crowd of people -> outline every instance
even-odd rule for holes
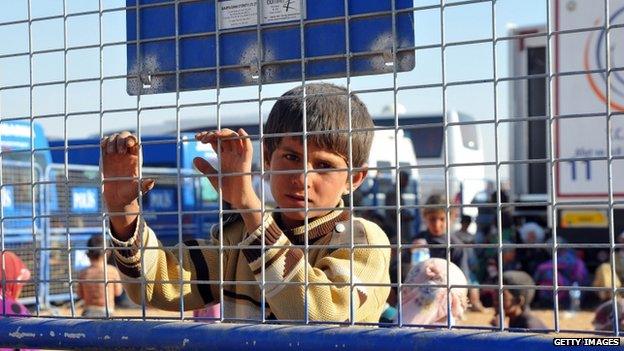
[[[474,219],[466,215],[457,216],[457,208],[447,209],[446,199],[440,193],[429,196],[421,212],[425,230],[418,232],[411,230],[410,217],[401,220],[401,237],[404,245],[401,257],[401,277],[403,284],[412,284],[413,270],[420,270],[419,265],[430,257],[450,261],[451,267],[458,267],[468,283],[457,285],[467,285],[468,310],[483,311],[485,307],[494,307],[496,314],[491,325],[499,325],[499,291],[496,287],[501,281],[499,276],[502,268],[503,298],[503,309],[510,328],[546,329],[546,325],[530,312],[531,308],[554,309],[554,274],[557,273],[557,286],[562,287],[557,294],[558,309],[577,311],[582,307],[596,310],[594,325],[599,330],[612,330],[614,325],[604,322],[605,314],[613,313],[611,267],[608,255],[604,257],[605,261],[600,264],[592,275],[583,259],[584,251],[567,247],[557,249],[556,267],[549,247],[552,243],[551,233],[544,227],[535,222],[529,222],[516,226],[509,212],[504,209],[501,213],[501,226],[495,211],[485,208],[485,212],[492,211],[490,216],[479,216],[476,226],[476,232],[469,232]],[[619,288],[624,277],[624,249],[615,248],[615,287]],[[388,214],[381,222],[379,217],[372,215],[388,233],[396,234],[396,216],[394,211],[388,210]],[[395,290],[388,300],[388,315],[395,315],[398,303]],[[397,267],[399,263],[395,254],[391,270],[391,278],[395,284],[398,278]],[[603,288],[592,293],[579,288],[590,286]],[[616,243],[624,244],[624,232],[616,238]],[[624,311],[618,309],[620,323],[624,323]],[[616,299],[618,305],[623,303],[624,293]],[[534,288],[506,288],[515,285]],[[563,238],[558,238],[558,243],[567,243]],[[495,192],[490,199],[496,203]],[[497,247],[502,238],[502,248]]]

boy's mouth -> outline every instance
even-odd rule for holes
[[[301,195],[287,194],[285,196],[289,199],[294,201],[297,202],[305,202],[305,196]],[[308,196],[308,201],[306,202],[310,203],[312,202]]]

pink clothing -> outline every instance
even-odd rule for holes
[[[426,286],[403,286],[402,291],[402,299],[403,323],[412,324],[446,324],[447,312],[447,297],[450,296],[451,314],[452,319],[462,319],[467,303],[467,288],[452,288],[449,295],[446,287]],[[405,283],[412,284],[435,285],[447,285],[447,261],[439,258],[431,258],[415,265],[408,274]],[[450,276],[448,280],[451,285],[467,285],[467,280],[463,272],[454,264],[450,262],[449,270]]]
[[[220,304],[213,304],[208,306],[207,306],[202,309],[196,310],[193,311],[193,317],[205,318],[207,319],[197,319],[198,322],[213,323],[217,322],[220,317]],[[214,319],[208,319],[212,317]]]
[[[22,317],[26,317],[30,316],[30,313],[26,307],[19,302],[15,300],[10,298],[2,299],[0,297],[0,318],[7,316],[17,317],[21,316]],[[15,350],[14,348],[0,348],[0,351],[4,351]],[[20,350],[28,351],[34,349],[27,349],[21,348]]]
[[[23,316],[25,317],[30,316],[30,313],[26,307],[19,302],[15,300],[10,298],[2,299],[0,297],[0,316],[5,316],[5,310],[6,312],[6,316]]]

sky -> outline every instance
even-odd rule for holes
[[[29,95],[30,62],[27,56],[0,58],[0,87],[23,85],[27,87],[0,90],[0,118],[29,117],[31,107],[34,116],[67,112],[72,113],[99,109],[99,81],[36,86]],[[509,116],[509,85],[500,82],[496,89],[496,103],[493,83],[479,83],[469,85],[449,86],[443,94],[442,87],[399,92],[397,98],[408,114],[422,114],[441,113],[444,93],[446,98],[446,109],[462,111],[479,120],[493,119],[496,112],[501,119]],[[125,11],[104,12],[100,29],[98,14],[68,17],[65,27],[63,19],[36,21],[32,23],[30,40],[34,51],[62,48],[65,42],[70,47],[98,44],[100,35],[103,43],[123,42],[126,38]],[[103,47],[101,62],[99,48],[67,51],[65,72],[64,52],[39,53],[32,57],[32,80],[37,83],[99,77],[100,63],[104,77],[126,74],[126,50],[124,44]],[[498,78],[509,76],[508,41],[498,41],[494,57],[491,43],[452,46],[445,49],[444,64],[447,82],[494,78],[494,66]],[[492,2],[484,1],[472,4],[446,7],[444,11],[444,30],[446,43],[492,38]],[[546,24],[547,0],[497,0],[495,7],[495,37],[506,36],[510,28]],[[28,23],[5,25],[10,22],[28,19],[28,1],[24,0],[0,1],[0,57],[28,51]],[[96,114],[38,119],[49,138],[82,138],[100,134],[100,115]],[[396,86],[442,83],[442,56],[440,48],[420,50],[416,51],[416,66],[412,71],[399,73]],[[63,14],[64,10],[69,14],[98,9],[98,0],[30,0],[31,19]],[[414,11],[415,42],[417,46],[440,43],[441,33],[440,8]],[[137,97],[127,95],[125,78],[102,81],[102,109],[137,108]],[[103,132],[113,129],[134,128],[138,122],[135,111],[123,113],[106,113],[101,121]],[[393,87],[393,75],[352,77],[351,90],[356,90]],[[383,114],[393,103],[393,93],[359,94],[373,115]],[[175,124],[176,114],[174,109],[155,109],[141,112],[141,125]],[[234,116],[258,116],[257,102],[223,106],[220,112],[223,121]],[[223,88],[220,92],[221,101],[258,97],[258,87]],[[188,107],[180,110],[179,119],[204,118],[216,115],[216,107]],[[487,161],[494,161],[494,126],[480,125]],[[215,90],[180,93],[180,103],[215,101]],[[175,103],[175,94],[157,94],[141,97],[141,108]],[[262,97],[278,96],[298,83],[263,85]],[[499,127],[499,159],[506,159],[508,153],[507,136],[510,130],[504,124]],[[126,1],[103,0],[103,9],[123,7]],[[414,0],[414,7],[437,5],[440,1]],[[273,103],[262,103],[262,113],[267,114]],[[331,81],[345,86],[346,79],[335,79]],[[450,4],[458,1],[445,1]]]

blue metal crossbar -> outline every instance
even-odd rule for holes
[[[185,322],[141,321],[104,321],[7,317],[0,319],[0,343],[1,347],[80,349],[129,349],[206,350],[309,350],[372,350],[376,351],[391,350],[454,350],[471,351],[511,349],[518,350],[555,350],[552,339],[543,335],[481,331],[457,331],[404,328],[262,325],[238,324],[209,324]],[[592,346],[582,350],[594,350]]]

